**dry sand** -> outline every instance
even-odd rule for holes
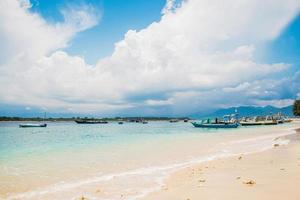
[[[300,200],[300,130],[298,134],[289,136],[290,144],[282,146],[274,146],[273,149],[258,153],[216,160],[211,162],[200,164],[177,172],[173,174],[167,179],[165,184],[160,191],[151,194],[144,198],[144,200],[199,200],[203,199],[210,200],[232,200],[236,199],[247,200]]]

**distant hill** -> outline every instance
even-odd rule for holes
[[[289,116],[293,116],[293,107],[291,104],[290,106],[279,108],[272,106],[259,107],[251,106],[247,106],[233,107],[221,109],[215,111],[210,113],[199,113],[192,115],[193,118],[212,117],[221,117],[228,114],[232,114],[235,113],[236,108],[239,115],[240,116],[251,116],[264,115],[268,115],[271,113],[275,114],[279,112],[280,112],[284,115]]]

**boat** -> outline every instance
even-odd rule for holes
[[[148,124],[148,122],[146,121],[141,122],[144,124]]]
[[[19,124],[19,127],[22,128],[26,128],[41,127],[47,127],[47,124],[46,123],[40,124],[33,124],[27,123],[25,124]]]
[[[194,127],[199,128],[235,128],[239,127],[240,124],[236,122],[237,123],[208,123],[194,122],[190,122],[192,123]]]
[[[239,122],[238,121],[236,118],[237,114],[233,114],[231,115],[226,115],[222,117],[224,118],[220,120],[217,118],[214,119],[216,120],[210,120],[210,119],[199,121],[201,122],[191,122],[194,127],[199,128],[236,128],[240,126]]]
[[[121,121],[119,121],[118,124],[123,124],[123,122]]]
[[[184,119],[184,122],[188,122],[190,120],[188,119]]]
[[[168,122],[173,123],[179,122],[179,120],[177,119],[172,119]]]
[[[257,116],[253,118],[245,118],[240,121],[240,124],[243,126],[250,126],[267,125],[277,125],[279,123],[284,123],[282,122],[278,120],[277,120],[271,116],[267,116],[265,117],[261,116]]]
[[[265,125],[276,125],[279,123],[276,121],[257,121],[259,122],[251,121],[242,121],[239,123],[243,126],[250,126]]]
[[[99,120],[83,119],[79,119],[74,121],[79,124],[106,124],[109,122],[105,121]]]
[[[43,127],[47,127],[47,124],[45,123],[46,113],[46,111],[44,114],[43,123],[29,123],[19,124],[19,128],[36,128]]]

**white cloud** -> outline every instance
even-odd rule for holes
[[[62,50],[78,31],[82,31],[97,24],[99,15],[89,13],[96,13],[90,5],[69,8],[62,11],[65,19],[65,23],[49,24],[39,14],[28,12],[28,5],[15,1],[4,0],[0,4],[0,42],[4,44],[0,49],[2,58],[6,58],[4,63],[0,64],[0,100],[6,103],[24,104],[30,106],[35,105],[74,112],[110,112],[122,109],[128,109],[145,106],[171,106],[175,113],[191,112],[205,105],[205,109],[214,106],[224,106],[234,103],[251,102],[248,97],[257,98],[262,92],[258,83],[255,89],[251,88],[255,80],[264,79],[271,74],[285,70],[290,66],[284,63],[278,63],[270,64],[257,62],[254,57],[257,46],[264,44],[280,34],[282,30],[293,18],[299,10],[300,2],[296,0],[269,0],[265,1],[253,0],[244,1],[194,0],[184,1],[180,4],[176,1],[168,0],[160,22],[155,22],[141,31],[129,30],[121,41],[117,42],[113,54],[109,57],[99,60],[95,66],[87,65],[82,57],[70,56]],[[158,94],[165,94],[160,99],[152,98]],[[133,96],[140,96],[144,100],[135,100]],[[214,100],[223,97],[225,102]]]
[[[82,9],[70,7],[62,10],[65,22],[53,24],[47,23],[39,14],[30,12],[29,9],[31,6],[29,0],[23,0],[19,1],[15,0],[2,0],[0,3],[0,41],[1,45],[0,50],[1,53],[0,57],[1,59],[0,64],[6,61],[9,62],[16,60],[27,59],[27,58],[34,61],[60,48],[66,47],[69,41],[74,37],[77,32],[82,31],[95,25],[100,16],[94,15],[91,7],[87,5],[80,8]]]

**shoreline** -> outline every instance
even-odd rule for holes
[[[165,180],[164,184],[159,190],[144,197],[143,200],[158,200],[156,199],[173,200],[214,199],[230,200],[235,199],[267,199],[278,200],[283,199],[296,200],[300,199],[300,192],[297,186],[300,186],[300,128],[295,128],[295,134],[288,135],[279,137],[290,140],[290,143],[286,145],[278,145],[274,144],[273,148],[259,152],[224,158],[220,158],[215,160],[193,165],[177,171],[173,173]]]
[[[224,138],[227,137],[226,142],[217,143],[216,150],[206,156],[194,157],[183,162],[139,168],[127,171],[110,174],[103,174],[76,180],[65,181],[60,184],[51,184],[47,186],[7,196],[7,199],[53,199],[57,194],[59,198],[65,192],[72,193],[72,199],[80,199],[81,194],[84,199],[101,199],[112,194],[111,191],[115,194],[114,199],[143,199],[147,200],[166,199],[191,199],[199,199],[199,194],[202,199],[202,193],[198,193],[195,189],[206,188],[207,184],[212,182],[219,183],[218,177],[213,181],[209,180],[214,178],[214,173],[220,170],[218,174],[221,178],[224,174],[233,175],[231,170],[225,172],[223,168],[230,169],[232,163],[236,163],[232,171],[240,170],[239,164],[247,158],[263,155],[268,152],[274,149],[278,152],[283,147],[288,148],[300,139],[294,138],[296,134],[294,130],[300,125],[298,123],[287,129],[283,127],[279,130],[275,127],[270,132],[270,128],[262,129],[256,133],[252,133],[248,131],[240,132],[227,135],[224,134]],[[150,178],[152,182],[141,183],[135,186],[134,181],[131,177],[135,177],[139,179]],[[244,175],[235,175],[240,177],[241,182],[253,181],[258,184],[256,178],[249,177],[249,180],[244,180]],[[244,166],[256,166],[257,162],[251,161]],[[217,189],[221,189],[229,183],[225,182],[220,185]],[[128,181],[132,181],[133,187],[129,191]],[[197,150],[195,155],[199,155],[199,148],[205,148],[202,146],[197,146]],[[118,187],[119,183],[124,184],[121,192]],[[188,197],[180,196],[187,193],[195,196]],[[193,182],[189,182],[191,178],[196,180]],[[248,130],[253,131],[257,129],[249,128]],[[191,142],[187,148],[192,148]],[[178,156],[177,150],[173,152]],[[212,199],[210,195],[205,198]],[[208,187],[214,188],[214,184]],[[231,181],[232,177],[226,178]],[[291,141],[288,145],[287,139]],[[279,145],[275,149],[275,144]],[[117,191],[110,190],[113,188]],[[108,180],[109,184],[105,184]],[[234,137],[236,139],[231,141]]]

